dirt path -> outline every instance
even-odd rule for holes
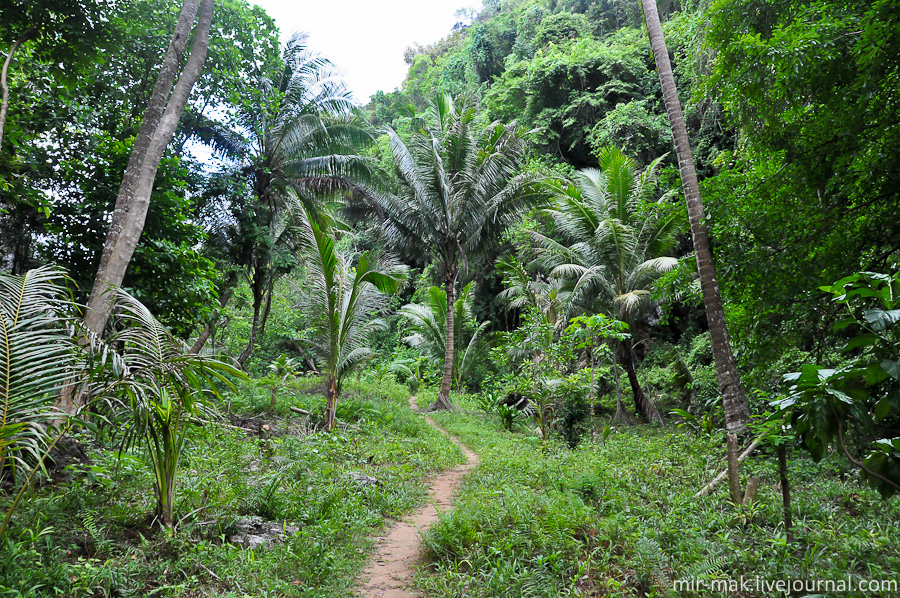
[[[446,512],[453,507],[452,498],[464,475],[477,465],[479,457],[442,429],[431,418],[425,417],[428,423],[460,447],[467,459],[466,463],[455,467],[435,477],[430,487],[428,504],[392,526],[385,535],[379,538],[376,552],[361,577],[364,582],[357,592],[358,596],[368,598],[413,598],[417,596],[410,587],[413,577],[415,566],[419,559],[422,542],[421,534],[425,532],[437,521],[439,512]],[[412,397],[409,405],[416,410]]]

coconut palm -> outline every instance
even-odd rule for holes
[[[231,386],[230,377],[243,377],[238,369],[217,360],[192,354],[186,344],[172,335],[150,312],[144,305],[120,289],[112,289],[112,312],[107,340],[109,347],[119,348],[113,356],[116,367],[104,370],[105,376],[91,385],[94,399],[108,397],[120,426],[124,446],[142,444],[147,450],[154,476],[154,489],[156,497],[156,515],[166,528],[172,528],[176,478],[182,455],[186,449],[189,429],[200,419],[215,416],[211,398],[218,395],[217,384]]]
[[[653,200],[657,172],[661,158],[642,170],[619,149],[608,148],[601,151],[599,157],[600,169],[585,169],[576,174],[576,184],[562,186],[554,199],[553,206],[545,211],[553,219],[556,231],[564,240],[559,242],[539,233],[533,233],[538,249],[538,263],[551,274],[565,279],[571,291],[569,317],[579,311],[585,313],[605,313],[628,324],[632,332],[652,305],[651,286],[659,276],[677,265],[677,259],[666,255],[683,226],[682,218],[676,211],[660,209],[669,201],[668,195]],[[636,376],[633,352],[634,333],[632,339],[618,342],[618,351],[632,389],[636,409],[649,420],[662,420],[641,387]]]
[[[377,193],[373,200],[384,219],[383,234],[395,249],[420,261],[426,255],[436,264],[448,305],[452,305],[456,299],[460,276],[465,273],[468,262],[497,242],[502,231],[541,199],[542,193],[534,176],[521,173],[520,169],[524,148],[523,132],[512,125],[493,123],[480,131],[475,127],[476,107],[472,102],[464,99],[455,101],[444,93],[431,100],[422,125],[408,143],[392,130],[387,130],[394,162],[402,184],[399,194]],[[454,310],[450,309],[446,321],[443,378],[438,396],[431,408],[450,409],[449,394],[453,373],[455,341]]]
[[[253,298],[253,316],[248,344],[237,360],[243,366],[253,350],[258,336],[265,327],[274,284],[278,276],[290,270],[294,263],[289,233],[294,229],[283,226],[288,208],[288,192],[293,191],[311,212],[324,196],[355,191],[358,183],[371,183],[370,160],[357,152],[372,139],[365,124],[353,115],[352,93],[336,75],[332,63],[308,49],[306,34],[295,34],[284,49],[282,70],[273,78],[261,77],[248,92],[249,101],[238,115],[234,129],[216,132],[217,148],[236,162],[230,176],[244,179],[250,191],[243,197],[228,197],[232,215],[214,228],[225,231],[233,262],[246,269]]]
[[[327,224],[313,220],[302,208],[297,215],[299,236],[308,272],[312,313],[319,316],[314,325],[319,339],[318,348],[322,371],[326,378],[326,411],[325,430],[334,428],[336,404],[340,394],[343,378],[356,366],[373,353],[365,345],[370,333],[382,323],[373,316],[387,308],[387,293],[396,293],[405,279],[405,269],[386,257],[367,252],[360,254],[355,267],[351,267],[348,259],[336,250],[333,232]]]
[[[542,314],[547,323],[559,331],[566,322],[562,317],[567,311],[570,294],[564,283],[563,279],[556,277],[547,278],[540,273],[535,278],[531,277],[519,259],[512,254],[498,260],[497,267],[503,274],[503,280],[506,287],[498,296],[505,302],[509,310],[524,310],[530,308]]]
[[[673,136],[689,218],[695,255],[711,338],[713,352],[726,420],[726,427],[729,432],[738,432],[744,429],[750,418],[748,401],[740,380],[736,362],[731,349],[722,302],[709,243],[708,232],[704,222],[705,216],[685,122],[655,0],[642,0],[642,7]]]

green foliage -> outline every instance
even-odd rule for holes
[[[555,426],[569,447],[574,449],[581,441],[583,436],[589,430],[591,410],[591,406],[588,397],[592,395],[594,390],[590,385],[586,385],[583,380],[576,376],[570,376],[565,380],[560,389],[562,400],[556,410],[556,417]]]
[[[498,403],[500,404],[495,404],[493,409],[499,418],[504,429],[508,431],[512,431],[515,424],[523,413],[514,405],[508,405],[504,403]]]
[[[473,98],[463,97],[454,100],[450,95],[437,93],[431,100],[421,127],[407,143],[396,131],[388,129],[393,160],[400,179],[398,193],[375,193],[372,201],[383,221],[381,227],[385,240],[402,257],[423,265],[432,262],[448,303],[455,298],[460,277],[469,276],[469,263],[499,244],[503,232],[544,197],[539,175],[521,170],[524,131],[516,126],[495,122],[482,129],[476,126],[477,107]],[[446,367],[438,400],[442,408],[449,408],[447,397],[452,379],[452,367]],[[449,353],[457,344],[447,341],[444,362],[451,365],[457,356]],[[447,307],[448,335],[453,333],[448,318],[454,312]],[[462,354],[459,366],[468,358]]]
[[[257,73],[242,95],[239,109],[228,126],[215,128],[216,138],[220,140],[219,153],[232,159],[230,168],[217,177],[206,211],[209,227],[216,231],[215,246],[233,269],[245,275],[252,295],[253,315],[248,341],[238,360],[243,366],[255,347],[257,334],[265,328],[276,279],[296,269],[298,241],[290,222],[291,214],[298,202],[317,219],[325,200],[333,200],[347,193],[352,186],[372,182],[371,160],[358,152],[372,140],[366,126],[352,112],[352,93],[335,73],[334,65],[309,48],[306,34],[296,34],[285,45],[282,62],[276,68]]]
[[[573,452],[556,443],[537,447],[518,434],[498,433],[496,427],[475,416],[436,414],[436,419],[480,454],[481,466],[466,479],[455,509],[425,536],[432,562],[418,581],[429,594],[453,597],[601,595],[619,596],[658,595],[672,591],[674,580],[696,577],[707,581],[760,575],[767,579],[882,579],[900,565],[892,545],[898,541],[893,519],[898,516],[896,501],[881,501],[876,492],[847,477],[845,467],[831,456],[816,465],[806,455],[789,453],[796,530],[802,530],[798,543],[785,543],[776,465],[768,458],[750,458],[742,464],[748,474],[761,477],[755,505],[736,514],[723,490],[699,500],[692,495],[710,479],[709,453],[720,441],[690,434],[644,428],[611,429],[601,446],[584,442]],[[710,588],[703,596],[726,596]]]
[[[344,377],[373,353],[366,343],[373,328],[384,325],[377,317],[386,307],[386,294],[396,293],[406,280],[406,268],[397,264],[391,257],[365,252],[359,255],[355,267],[337,250],[333,229],[325,223],[313,221],[303,208],[298,208],[297,214],[300,243],[308,269],[307,284],[311,286],[310,297],[315,314],[314,325],[317,336],[317,351],[323,372],[327,379],[327,394],[329,401],[326,416],[326,426],[329,430],[334,426],[335,407]]]
[[[25,276],[0,276],[0,360],[4,364],[0,398],[0,462],[4,471],[32,470],[25,480],[13,480],[25,488],[48,452],[53,420],[65,419],[53,405],[65,387],[89,404],[103,402],[111,408],[109,415],[121,425],[124,445],[145,442],[155,476],[157,513],[167,527],[171,527],[175,476],[184,446],[186,430],[207,405],[206,393],[216,393],[215,382],[229,383],[228,377],[242,375],[226,364],[187,353],[187,348],[162,326],[139,301],[120,289],[109,290],[113,313],[107,339],[76,344],[74,335],[78,329],[70,320],[76,308],[62,283],[67,281],[60,270],[48,267],[28,272]],[[0,529],[0,535],[5,531],[11,515],[22,496],[21,490],[14,498]],[[69,430],[68,426],[59,432],[55,441]]]
[[[537,27],[533,41],[534,47],[538,49],[544,48],[550,44],[562,45],[569,41],[588,36],[589,23],[584,15],[566,12],[559,12],[542,19]]]
[[[491,322],[478,322],[472,310],[474,282],[470,282],[462,290],[454,303],[454,341],[457,347],[454,358],[453,379],[457,390],[463,390],[463,380],[468,384],[477,383],[476,370],[486,356],[492,340],[491,334],[486,331]],[[433,286],[427,289],[427,302],[420,304],[408,304],[401,307],[399,314],[405,319],[412,334],[404,337],[404,341],[427,357],[433,371],[440,372],[445,355],[447,297],[445,290]]]
[[[900,299],[900,274],[891,275],[864,272],[846,277],[823,289],[846,310],[849,316],[835,324],[835,332],[851,328],[855,335],[848,340],[844,350],[849,356],[837,369],[810,364],[802,366],[801,371],[785,375],[785,381],[790,384],[788,397],[777,403],[782,413],[788,415],[798,437],[816,461],[821,460],[830,445],[835,444],[864,472],[864,478],[887,498],[900,490],[900,432],[897,425],[900,418]],[[859,434],[862,446],[870,450],[861,462],[850,453],[848,434]]]
[[[211,398],[218,395],[217,384],[231,385],[230,377],[245,377],[240,371],[222,362],[190,354],[184,344],[176,339],[153,317],[145,306],[123,291],[118,291],[114,298],[111,332],[105,340],[111,347],[120,347],[109,388],[102,393],[121,395],[126,413],[117,414],[125,447],[140,442],[148,452],[154,477],[154,491],[157,499],[156,514],[167,529],[173,526],[173,505],[176,474],[181,464],[189,429],[201,418],[210,418],[212,414]]]
[[[68,279],[57,268],[45,267],[30,271],[22,276],[0,275],[0,479],[11,476],[16,485],[24,483],[25,472],[42,460],[47,448],[50,422],[58,416],[53,408],[54,400],[79,365],[78,355],[71,333],[73,304],[64,286]]]
[[[87,473],[46,489],[22,505],[12,523],[8,542],[0,543],[0,592],[37,596],[60,595],[83,597],[105,595],[142,596],[149,592],[169,596],[212,594],[236,598],[246,595],[347,597],[372,545],[370,537],[384,529],[386,518],[399,518],[424,501],[427,478],[464,460],[459,450],[406,407],[408,395],[398,384],[348,380],[338,416],[347,424],[333,434],[301,434],[302,418],[268,419],[273,433],[269,438],[212,423],[190,434],[183,458],[176,528],[168,535],[148,528],[145,513],[152,508],[151,475],[141,464],[141,451],[124,453],[119,462],[106,445],[89,451],[92,461]],[[246,548],[230,541],[240,520],[265,513],[267,523],[289,526],[283,540],[266,547]],[[225,397],[231,404],[230,418],[245,425],[254,418],[244,410],[252,403],[264,414],[268,406],[269,388],[251,380]],[[293,403],[307,410],[322,410],[323,396],[304,391],[304,380],[289,383]],[[378,480],[378,484],[362,486],[350,474],[368,475]]]
[[[26,2],[3,7],[3,48],[10,48],[11,37],[34,31],[11,65],[10,109],[0,157],[0,229],[3,267],[19,274],[45,263],[61,264],[78,285],[76,300],[83,300],[92,283],[112,207],[129,154],[178,13],[167,0],[112,5],[107,2]],[[188,139],[211,140],[204,127],[204,110],[225,113],[233,106],[245,79],[277,58],[277,31],[270,17],[239,0],[215,4],[209,55],[170,150],[165,154],[156,178],[145,229],[124,283],[131,293],[150,306],[158,318],[183,338],[211,314],[218,274],[201,247],[207,235],[196,219],[197,203],[205,176],[204,167],[185,152]]]
[[[681,421],[676,424],[679,427],[685,426],[690,428],[697,432],[701,432],[707,435],[711,435],[719,431],[720,427],[714,418],[712,412],[706,411],[698,416],[683,409],[673,409],[672,414],[680,417]]]
[[[595,152],[601,152],[606,147],[620,147],[626,155],[633,156],[640,164],[649,164],[672,150],[672,139],[668,121],[664,114],[654,114],[647,109],[648,100],[633,100],[627,103],[620,103],[606,113],[590,132],[588,142]]]
[[[642,171],[621,150],[605,148],[600,155],[601,170],[587,169],[577,173],[576,184],[565,184],[558,189],[553,206],[544,211],[553,219],[555,235],[563,241],[537,231],[532,235],[538,247],[536,252],[540,264],[546,272],[564,279],[571,290],[570,310],[579,309],[591,313],[603,312],[628,321],[636,321],[651,303],[650,285],[663,273],[673,268],[678,260],[666,255],[684,224],[682,213],[671,208],[667,194],[653,200],[659,159]]]
[[[640,33],[636,31],[623,32],[614,39],[599,41],[589,38],[578,38],[571,42],[551,45],[528,60],[522,60],[509,67],[484,96],[489,118],[508,120],[514,118],[535,131],[533,141],[539,152],[546,152],[563,159],[580,168],[594,164],[587,137],[607,113],[619,104],[642,99],[655,93],[655,78],[649,70],[648,58]]]
[[[829,308],[825,297],[810,290],[832,282],[849,272],[864,270],[884,271],[896,264],[900,233],[894,211],[899,201],[895,181],[900,170],[898,138],[890,132],[898,119],[897,25],[900,8],[894,1],[833,2],[826,0],[780,3],[743,0],[721,0],[711,4],[706,13],[709,75],[702,80],[705,89],[726,108],[726,123],[737,128],[741,141],[733,153],[725,153],[716,161],[722,173],[703,183],[704,200],[717,244],[720,283],[734,306],[729,312],[735,339],[748,362],[768,369],[786,344],[824,355],[834,344],[827,332],[831,322],[820,315]]]

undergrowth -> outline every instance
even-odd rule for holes
[[[176,531],[169,536],[152,523],[152,481],[140,451],[114,458],[111,443],[89,451],[93,461],[84,473],[72,475],[68,482],[43,487],[16,512],[6,546],[0,546],[0,595],[9,596],[123,597],[128,596],[262,596],[347,597],[371,548],[370,535],[384,526],[384,517],[398,517],[424,500],[424,478],[464,460],[458,449],[405,407],[408,393],[398,385],[349,381],[336,413],[342,425],[333,433],[311,433],[311,423],[324,408],[324,397],[315,391],[315,381],[299,381],[280,391],[275,417],[267,413],[271,387],[259,382],[246,385],[227,400],[226,424],[208,424],[192,437],[181,471],[176,498]],[[252,549],[229,542],[238,522],[250,516],[288,527],[283,543]],[[362,485],[351,473],[376,479],[377,483]],[[291,405],[311,412],[310,420],[289,410]]]
[[[775,459],[762,453],[744,463],[744,473],[761,476],[758,497],[749,507],[736,508],[728,502],[724,483],[712,496],[696,499],[692,495],[722,468],[720,438],[644,426],[619,430],[598,443],[584,442],[573,452],[560,441],[541,442],[536,438],[501,430],[499,422],[472,415],[438,413],[433,417],[481,456],[481,465],[466,479],[454,510],[442,517],[426,536],[430,560],[418,580],[428,596],[486,597],[491,596],[774,596],[769,591],[675,591],[675,580],[729,580],[758,577],[766,579],[847,579],[896,580],[900,565],[899,499],[885,501],[857,480],[838,459],[826,459],[819,466],[800,454],[790,460],[797,542],[786,544]],[[849,592],[840,596],[874,596]]]

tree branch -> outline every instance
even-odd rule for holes
[[[713,489],[724,479],[725,479],[728,473],[728,468],[718,475],[711,481],[694,495],[694,498],[698,498],[710,494]],[[755,449],[760,442],[760,438],[756,438],[746,450],[741,455],[737,457],[737,462],[739,463],[746,459]]]
[[[3,64],[2,71],[0,74],[0,89],[2,89],[2,104],[0,104],[0,148],[2,148],[2,141],[8,107],[9,88],[8,85],[8,74],[9,66],[14,55],[18,48],[34,34],[36,33],[37,29],[30,29],[14,42]]]
[[[841,448],[845,455],[852,464],[858,467],[868,475],[872,477],[880,480],[892,487],[897,491],[900,492],[900,485],[885,477],[867,468],[864,464],[853,457],[848,450],[845,444],[843,436],[841,420],[840,420],[835,413],[837,420],[837,425],[838,437]]]

